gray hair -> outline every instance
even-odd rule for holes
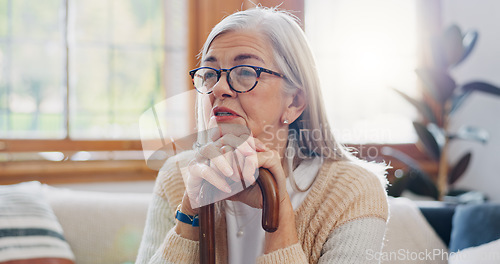
[[[229,32],[251,30],[255,30],[267,37],[273,48],[274,62],[279,71],[286,76],[285,92],[294,93],[298,88],[302,90],[306,99],[307,105],[300,117],[289,126],[289,140],[287,150],[294,149],[294,163],[297,164],[314,156],[336,160],[351,160],[352,156],[346,149],[335,140],[327,119],[320,89],[320,83],[314,58],[305,35],[299,24],[299,19],[287,12],[272,8],[256,7],[229,15],[214,27],[207,38],[200,55],[203,61],[212,43],[217,36]],[[198,116],[204,116],[198,110]],[[197,125],[201,125],[200,120]]]

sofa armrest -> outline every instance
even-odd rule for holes
[[[425,258],[429,252],[437,255],[431,259],[425,259],[423,263],[444,264],[448,262],[441,255],[448,251],[446,246],[439,237],[423,215],[415,202],[405,198],[395,198],[389,197],[390,215],[388,222],[383,251],[380,258],[384,264],[390,264],[409,263],[409,256],[420,255],[424,254]]]

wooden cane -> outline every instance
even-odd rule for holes
[[[273,232],[278,229],[279,211],[279,196],[277,184],[272,174],[267,169],[261,168],[259,170],[259,176],[256,181],[261,190],[263,198],[262,226],[265,231],[269,232]],[[205,264],[215,264],[215,215],[215,211],[214,204],[210,204],[205,206],[200,207],[199,213],[200,233],[200,263]]]
[[[215,216],[215,212],[214,203],[208,205],[200,207],[199,212],[200,236],[199,240],[200,242],[199,246],[200,248],[199,252],[200,256],[200,263],[205,264],[215,264],[215,227],[214,222]]]

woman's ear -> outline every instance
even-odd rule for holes
[[[286,104],[286,108],[284,109],[283,118],[282,116],[283,121],[287,120],[289,124],[294,122],[302,113],[306,107],[307,106],[306,97],[303,90],[301,89],[297,89],[297,91],[292,95],[288,97],[287,96]]]

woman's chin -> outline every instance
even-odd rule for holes
[[[209,125],[209,131],[210,138],[215,139],[227,134],[231,134],[240,137],[238,136],[247,135],[251,135],[251,132],[247,125],[243,123],[241,121],[239,122],[217,122],[214,124]]]

